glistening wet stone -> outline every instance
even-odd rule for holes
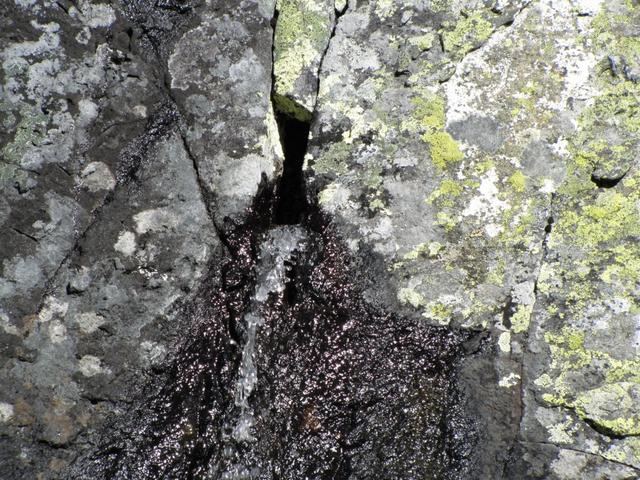
[[[227,281],[218,291],[205,282],[195,303],[183,311],[193,319],[194,332],[185,332],[185,340],[161,386],[151,389],[97,452],[77,464],[73,479],[113,479],[190,478],[321,479],[415,478],[442,479],[464,478],[465,460],[470,454],[472,425],[464,419],[454,376],[466,335],[403,318],[368,305],[362,299],[348,254],[330,226],[316,214],[302,226],[308,230],[307,248],[290,258],[285,291],[272,293],[262,308],[264,324],[256,330],[254,363],[257,369],[257,383],[248,400],[253,413],[252,441],[234,442],[229,439],[241,409],[235,402],[235,391],[246,332],[243,321],[256,288],[254,274],[258,249],[266,234],[265,216],[270,206],[263,203],[248,224],[235,229],[226,240],[233,250],[222,270]],[[222,273],[213,266],[211,276]]]

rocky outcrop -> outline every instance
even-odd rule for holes
[[[1,16],[0,177],[0,384],[0,478],[66,478],[69,464],[93,452],[149,394],[143,387],[168,381],[171,361],[184,355],[184,337],[193,334],[196,315],[183,314],[206,300],[207,292],[226,291],[225,301],[241,305],[257,250],[255,242],[237,242],[237,228],[264,206],[256,233],[268,223],[298,223],[305,212],[314,208],[346,246],[357,272],[357,288],[367,305],[402,316],[403,329],[437,328],[463,333],[464,346],[444,340],[441,354],[453,365],[459,348],[467,352],[456,376],[467,420],[456,427],[476,443],[462,456],[466,466],[448,474],[432,443],[424,447],[433,463],[413,464],[408,476],[433,467],[432,474],[488,479],[628,479],[640,477],[640,394],[638,390],[638,237],[640,233],[638,151],[639,7],[632,0],[355,1],[295,0],[91,2],[15,0]],[[402,366],[406,389],[428,388],[435,392],[414,416],[424,432],[429,431],[451,393],[447,384],[423,383]],[[301,296],[325,306],[346,302],[335,278]],[[339,345],[360,353],[352,373],[363,386],[374,376],[359,343],[347,336]],[[400,476],[402,458],[420,436],[406,429],[390,472]],[[317,404],[304,415],[309,439],[321,430],[321,408]],[[299,376],[318,367],[321,348],[305,359],[295,347]],[[339,471],[346,478],[379,464],[365,456]],[[232,359],[219,329],[204,337]],[[436,356],[434,344],[421,351],[416,340],[408,350]],[[265,192],[276,192],[275,207],[259,202]],[[385,333],[380,320],[397,321],[376,312],[371,323]],[[234,307],[202,308],[210,315],[234,311]],[[416,360],[419,372],[434,376],[432,367]],[[322,444],[341,449],[341,442],[327,435]],[[369,307],[349,302],[363,319]],[[172,390],[193,393],[194,384],[187,383]],[[374,420],[370,431],[383,431],[382,421]],[[343,325],[328,314],[333,329]]]
[[[638,135],[634,117],[637,106],[635,6],[632,2],[533,1],[529,2],[440,2],[411,6],[401,2],[355,3],[340,19],[321,70],[319,95],[307,168],[312,197],[334,217],[355,255],[378,258],[377,268],[369,272],[368,297],[432,323],[460,326],[489,333],[493,350],[470,359],[463,375],[470,393],[470,408],[478,413],[485,439],[478,457],[481,478],[636,478],[639,466],[634,447],[637,409],[634,380],[638,349],[633,245],[637,239],[636,158]]]
[[[272,178],[281,167],[269,95],[271,83],[271,5],[239,5],[221,15],[221,6],[168,1],[127,3],[17,1],[0,16],[3,77],[0,109],[2,113],[1,220],[0,332],[2,349],[0,357],[0,461],[2,478],[66,478],[65,465],[93,443],[96,432],[125,413],[140,387],[166,368],[167,359],[187,325],[177,313],[225,250],[218,228],[223,217],[238,214],[252,201],[263,173]]]

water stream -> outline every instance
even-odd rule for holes
[[[245,339],[236,385],[235,404],[241,410],[232,429],[231,439],[226,437],[225,456],[234,462],[221,478],[225,480],[237,480],[254,478],[259,475],[259,471],[251,471],[243,464],[236,445],[246,445],[256,441],[252,431],[255,425],[254,412],[250,404],[250,398],[258,382],[258,373],[254,360],[256,353],[256,330],[264,324],[265,306],[270,294],[280,294],[284,291],[291,259],[295,251],[304,249],[305,231],[299,227],[281,226],[269,230],[266,240],[261,245],[256,268],[256,286],[249,305],[249,310],[244,316]]]

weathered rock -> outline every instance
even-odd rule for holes
[[[271,102],[272,48],[273,33],[270,24],[274,9],[274,1],[246,1],[229,8],[225,1],[217,1],[203,10],[198,26],[188,31],[180,38],[168,59],[168,72],[170,76],[170,94],[175,100],[185,120],[185,142],[198,170],[199,177],[210,204],[215,200],[216,207],[211,210],[217,224],[221,225],[226,216],[234,217],[236,221],[242,218],[242,212],[250,206],[264,177],[272,182],[282,169],[282,153]]]
[[[299,0],[80,2],[15,0],[0,17],[2,77],[0,96],[0,384],[0,478],[68,478],[68,464],[95,447],[141,401],[141,387],[163,378],[191,321],[179,309],[219,287],[243,306],[240,289],[248,289],[254,244],[229,251],[230,239],[260,192],[274,190],[281,204],[265,207],[261,224],[296,222],[307,205],[317,206],[346,244],[360,269],[364,299],[413,323],[478,332],[465,346],[469,355],[459,373],[467,416],[476,420],[479,439],[464,478],[516,479],[628,479],[640,477],[639,335],[640,205],[639,138],[640,7],[628,0],[309,1]],[[313,439],[322,419],[322,406],[311,406],[303,416],[304,434]],[[310,126],[309,150],[304,159],[306,199],[301,198],[303,187],[274,187],[280,177],[300,183],[296,160],[303,160]],[[209,332],[223,359],[234,355],[219,334]],[[279,461],[293,475],[302,468],[288,451]],[[417,411],[420,421],[441,415],[440,404]],[[378,465],[368,448],[354,465]],[[419,436],[401,419],[408,435],[401,445],[414,445]],[[439,383],[442,392],[429,393],[440,402],[452,393]],[[328,435],[322,444],[342,449],[340,440]],[[220,386],[233,375],[220,366]],[[410,470],[424,474],[432,458]],[[188,440],[193,429],[169,434]],[[311,372],[318,361],[299,360]],[[439,463],[438,475],[455,475]],[[393,476],[402,470],[394,453]],[[327,325],[343,325],[330,314]]]
[[[64,467],[92,443],[106,420],[113,423],[155,371],[165,368],[164,361],[186,319],[176,316],[176,306],[185,301],[223,249],[211,217],[221,221],[226,215],[242,218],[242,211],[255,194],[264,172],[272,179],[280,167],[269,98],[271,83],[271,19],[274,4],[245,1],[227,12],[235,22],[218,14],[219,6],[202,3],[138,2],[123,7],[104,3],[30,2],[18,0],[1,16],[0,57],[4,74],[0,96],[2,159],[0,166],[1,275],[0,280],[0,379],[4,387],[0,391],[0,478],[65,478]],[[256,50],[247,49],[248,40],[256,41]]]
[[[633,401],[609,418],[596,409],[588,394],[607,392],[633,381],[637,356],[634,281],[636,204],[636,82],[619,68],[612,72],[610,58],[624,58],[628,73],[637,65],[635,6],[624,2],[539,1],[525,2],[433,2],[428,5],[399,2],[356,3],[340,18],[321,70],[320,89],[307,169],[311,195],[335,220],[354,252],[363,258],[378,257],[377,267],[368,272],[368,297],[431,322],[490,331],[495,351],[470,360],[464,376],[473,409],[485,425],[486,439],[479,451],[479,478],[609,478],[635,478],[638,458],[634,452],[633,422],[637,413]]]
[[[273,98],[275,106],[284,113],[302,121],[310,121],[315,107],[318,85],[318,77],[320,65],[326,51],[334,27],[335,17],[333,0],[312,1],[306,0],[280,0],[276,5],[277,18],[274,35],[273,72],[275,81],[273,87]]]

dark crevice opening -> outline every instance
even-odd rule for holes
[[[517,309],[518,305],[513,299],[511,295],[508,295],[506,299],[505,305],[503,307],[502,311],[502,315],[503,325],[507,328],[511,328],[512,324],[512,320],[511,320]]]
[[[280,139],[284,156],[283,170],[277,186],[274,220],[277,225],[291,225],[300,223],[308,208],[308,203],[306,199],[305,183],[302,169],[308,145],[310,122],[301,121],[285,114],[276,111],[275,115],[279,130]]]
[[[304,181],[304,176],[302,170],[305,156],[307,151],[310,126],[310,120],[306,121],[300,120],[281,111],[275,98],[275,87],[276,83],[275,72],[275,33],[279,15],[277,5],[270,23],[273,30],[272,47],[272,79],[271,100],[277,125],[284,158],[282,173],[276,185],[273,214],[273,222],[278,225],[293,225],[301,222],[308,209]]]
[[[301,120],[281,111],[275,99],[275,74],[272,68],[272,88],[271,97],[283,152],[284,156],[283,170],[276,189],[274,216],[274,223],[278,225],[291,225],[300,223],[307,215],[310,206],[307,200],[303,170],[304,159],[308,149],[309,135],[311,120]],[[316,96],[320,87],[320,73],[331,39],[335,36],[338,20],[345,14],[349,7],[348,0],[342,9],[335,9],[335,21],[326,47],[322,55],[318,69],[318,81],[316,87]],[[276,6],[271,22],[273,30],[273,48],[275,48],[275,30],[279,15],[279,11]],[[272,52],[273,59],[276,53]]]
[[[599,188],[612,188],[616,186],[624,177],[624,175],[620,177],[616,178],[610,178],[598,177],[592,174],[591,177],[591,181]]]

